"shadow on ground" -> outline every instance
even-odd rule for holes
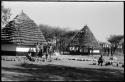
[[[30,81],[28,80],[35,81],[40,81],[38,80],[46,81],[44,80],[51,81],[55,80],[68,81],[78,80],[83,81],[124,81],[124,71],[122,71],[114,69],[105,69],[107,68],[103,69],[102,67],[102,69],[86,68],[66,67],[68,66],[54,65],[50,64],[46,65],[42,65],[28,64],[22,64],[18,65],[20,67],[18,68],[14,68],[2,67],[2,71],[12,72],[17,73],[21,73],[25,75],[16,74],[2,73],[2,78],[6,78],[15,81],[13,80],[24,81]]]

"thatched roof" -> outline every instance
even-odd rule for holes
[[[4,29],[2,29],[2,34],[1,32],[2,39],[2,43],[11,43],[23,45],[33,45],[37,42],[42,43],[46,42],[46,41],[42,33],[35,23],[34,22],[34,21],[29,18],[23,11],[22,13],[18,15],[11,21],[6,25]]]
[[[72,46],[78,46],[91,47],[97,47],[95,48],[100,47],[100,46],[98,42],[93,34],[87,25],[85,25],[84,28],[81,29],[71,40],[71,41],[69,45]]]

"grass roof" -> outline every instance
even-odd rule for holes
[[[23,11],[22,13],[18,15],[11,21],[4,27],[6,28],[3,28],[1,33],[2,39],[2,43],[11,43],[23,45],[33,45],[38,42],[41,43],[47,42],[46,41],[42,33],[38,27],[34,22],[34,21],[29,18]]]
[[[85,26],[83,26],[85,27],[81,29],[71,40],[70,44],[68,45],[73,46],[78,46],[91,47],[100,47],[99,43],[98,42],[93,34],[87,25]]]

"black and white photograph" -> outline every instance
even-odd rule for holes
[[[57,2],[52,2],[36,1],[30,1],[1,1],[1,75],[2,81],[124,81],[124,6],[123,2],[64,2],[67,1],[73,1],[71,0],[57,0]],[[83,0],[74,0],[77,1],[85,1]]]
[[[97,1],[101,2],[102,1],[102,2],[106,1],[110,2],[111,1],[117,1],[115,2],[120,1],[125,1],[125,0],[4,0],[5,1],[36,1],[40,2],[38,1],[47,2],[85,2],[83,1],[88,2],[95,2]]]

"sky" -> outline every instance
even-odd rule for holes
[[[107,38],[111,35],[123,35],[124,33],[124,17],[123,6],[123,2],[23,2],[15,1],[17,2],[8,1],[10,2],[5,1],[2,3],[5,7],[10,8],[11,8],[11,12],[12,14],[11,19],[15,17],[16,15],[21,13],[22,11],[28,15],[37,25],[42,24],[44,24],[52,26],[57,26],[60,28],[67,28],[67,30],[80,30],[87,24],[90,29],[98,41],[107,42]]]

